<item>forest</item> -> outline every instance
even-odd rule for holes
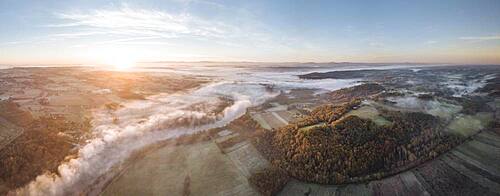
[[[284,127],[273,131],[263,131],[254,141],[255,146],[271,162],[274,167],[284,170],[290,176],[300,180],[324,184],[341,184],[382,178],[384,176],[409,168],[429,159],[433,158],[450,149],[461,142],[460,138],[445,134],[441,131],[442,127],[438,118],[431,115],[418,112],[383,111],[381,115],[393,123],[383,126],[376,125],[373,121],[355,116],[343,117],[346,113],[360,104],[360,100],[355,100],[338,106],[328,105],[316,108],[308,117]]]
[[[330,97],[330,101],[331,100],[335,102],[348,102],[351,100],[361,98],[367,98],[374,95],[378,94],[384,91],[385,89],[382,85],[375,83],[366,83],[364,84],[363,84],[352,87],[340,89],[329,93]]]
[[[252,174],[248,180],[250,184],[256,188],[262,195],[267,196],[276,195],[285,186],[289,179],[289,177],[284,170],[272,166],[259,171]]]
[[[10,189],[14,189],[23,186],[28,183],[37,176],[47,172],[57,172],[57,167],[64,161],[67,156],[77,154],[74,150],[75,143],[79,142],[80,134],[87,133],[90,129],[90,122],[78,123],[66,120],[64,117],[44,116],[36,119],[32,117],[30,113],[20,110],[17,104],[8,101],[0,103],[0,107],[3,111],[0,117],[8,119],[24,130],[22,134],[0,150],[0,164],[2,168],[0,171],[0,183],[6,186]],[[76,135],[70,135],[70,132],[81,133]],[[0,189],[0,195],[3,194]]]

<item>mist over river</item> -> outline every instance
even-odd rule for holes
[[[336,90],[342,88],[360,84],[359,79],[333,79],[311,80],[299,79],[298,75],[313,72],[321,72],[337,70],[356,69],[356,67],[328,66],[305,67],[299,66],[260,66],[197,65],[193,66],[170,66],[143,68],[137,68],[128,71],[147,72],[153,74],[164,72],[207,78],[210,82],[194,89],[170,94],[159,94],[148,97],[144,100],[137,100],[119,104],[124,106],[114,111],[100,110],[94,112],[92,124],[93,137],[78,149],[78,156],[64,163],[58,167],[59,175],[53,174],[43,174],[24,187],[15,191],[20,194],[41,195],[65,195],[86,190],[90,186],[101,176],[105,174],[114,166],[121,164],[135,151],[160,141],[223,126],[246,113],[247,108],[260,105],[284,92],[294,89],[315,89],[318,93]],[[375,67],[368,68],[384,69],[401,67],[403,66],[391,66]]]

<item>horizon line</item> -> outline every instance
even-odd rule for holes
[[[430,65],[500,65],[500,63],[460,63],[438,62],[368,62],[358,61],[360,62],[352,61],[343,61],[339,62],[333,61],[170,61],[140,61],[136,63],[135,67],[145,67],[139,64],[151,64],[174,63],[225,63],[223,64],[232,63],[247,63],[270,64],[389,64],[404,64],[411,65],[415,64]],[[58,67],[62,66],[75,67],[83,67],[106,66],[111,66],[113,65],[102,63],[35,63],[37,64],[29,63],[19,63],[21,64],[13,63],[0,63],[0,66],[19,67]]]

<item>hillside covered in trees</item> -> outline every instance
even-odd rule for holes
[[[0,116],[2,118],[9,119],[24,131],[20,135],[7,145],[0,149],[0,164],[2,168],[0,171],[0,184],[10,189],[14,189],[25,185],[37,176],[47,172],[57,172],[57,167],[64,161],[67,156],[76,155],[75,146],[84,139],[83,135],[89,132],[90,128],[90,121],[84,121],[84,123],[78,123],[70,121],[63,117],[45,116],[35,118],[28,112],[21,110],[17,104],[9,101],[0,102],[0,108],[3,112]],[[7,190],[0,188],[0,195],[4,194]]]
[[[283,170],[289,175],[300,180],[325,184],[339,184],[377,179],[390,174],[399,172],[431,158],[435,157],[460,143],[460,138],[448,135],[440,131],[441,127],[439,119],[431,115],[417,112],[406,112],[384,111],[382,115],[393,123],[381,127],[369,119],[363,119],[356,116],[343,116],[361,103],[358,99],[338,106],[328,105],[317,108],[306,118],[274,131],[264,131],[254,142],[256,146],[274,166]]]

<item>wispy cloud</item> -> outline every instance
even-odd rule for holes
[[[153,40],[158,39],[158,37],[152,36],[147,36],[145,37],[136,37],[117,39],[109,40],[105,41],[97,42],[92,43],[92,45],[97,45],[116,44],[127,44],[131,45],[135,44],[140,45],[171,45],[173,44],[163,42],[155,41],[151,41],[145,42],[141,40]],[[79,44],[72,47],[83,47],[88,46],[88,44]]]
[[[377,48],[381,48],[385,46],[385,44],[381,42],[373,41],[372,41],[368,43],[369,46]]]
[[[11,41],[9,42],[4,42],[0,43],[0,46],[13,45],[21,44],[26,43],[30,43],[26,41]]]
[[[207,21],[188,14],[173,14],[157,10],[133,9],[125,5],[115,9],[99,9],[86,12],[72,12],[56,13],[57,17],[66,22],[46,25],[46,27],[57,28],[70,28],[73,33],[62,33],[51,35],[55,37],[68,38],[82,37],[98,35],[120,35],[130,37],[142,37],[165,38],[173,38],[185,36],[209,38],[220,38],[233,31],[234,27],[215,21]]]
[[[495,40],[500,40],[500,35],[494,35],[492,36],[479,36],[465,37],[461,37],[458,39],[465,40],[474,40],[478,41]]]
[[[166,51],[165,53],[176,53],[195,50],[218,55],[231,53],[236,58],[244,55],[266,55],[271,52],[277,51],[282,53],[289,52],[300,53],[307,49],[308,41],[291,37],[282,31],[263,22],[249,10],[222,5],[201,0],[179,0],[187,8],[173,11],[168,9],[146,9],[126,4],[87,10],[65,10],[54,13],[55,22],[42,26],[50,29],[49,33],[45,38],[55,44],[70,43],[69,48],[118,48],[124,45],[134,45],[131,49],[143,47],[142,49],[154,48],[156,57],[160,58],[165,57],[164,53],[160,54],[159,50]],[[190,8],[190,4],[205,4],[213,12],[222,14],[201,14]]]
[[[437,41],[433,40],[429,40],[423,43],[426,45],[432,45],[438,43]]]

